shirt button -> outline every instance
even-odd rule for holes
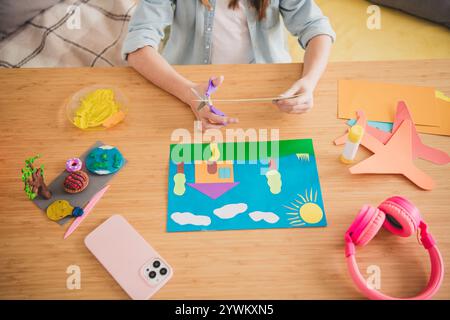
[[[211,47],[208,45],[207,44],[206,49],[209,49]]]
[[[209,61],[205,59],[204,62],[205,64]]]
[[[211,31],[211,27],[209,27],[208,26],[207,31]]]

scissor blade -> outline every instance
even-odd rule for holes
[[[198,106],[197,109],[200,110],[204,107],[206,106],[206,102],[202,101]]]

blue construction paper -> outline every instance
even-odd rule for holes
[[[239,183],[216,199],[211,198],[187,184],[195,182],[195,167],[193,163],[184,163],[184,173],[186,180],[186,190],[184,194],[179,196],[174,193],[174,176],[177,172],[177,164],[169,160],[168,195],[167,232],[223,230],[258,229],[318,227],[323,227],[327,225],[316,161],[312,145],[312,139],[302,140],[309,148],[295,150],[290,154],[283,154],[277,160],[278,171],[281,175],[282,185],[280,193],[276,194],[271,193],[265,174],[268,168],[267,160],[254,163],[238,163],[233,160],[234,181]],[[179,224],[171,217],[175,212],[179,218],[184,212],[200,216],[199,221],[205,224],[205,219],[210,221],[209,225]],[[227,220],[214,214],[214,210],[231,204],[246,210]],[[254,221],[251,217],[259,216],[254,211],[273,213],[265,216],[267,220],[274,222],[269,217],[278,216],[278,222],[270,223],[266,220]],[[298,152],[303,156],[297,156]],[[300,140],[289,140],[294,142]]]
[[[368,121],[368,123],[370,126],[386,132],[392,132],[393,127],[393,123],[388,122],[372,121]],[[347,121],[348,126],[352,126],[356,124],[356,119],[351,119]]]

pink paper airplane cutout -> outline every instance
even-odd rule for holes
[[[434,181],[426,174],[415,166],[413,160],[412,129],[413,125],[410,120],[404,120],[400,126],[385,145],[375,139],[376,143],[372,140],[371,151],[375,152],[372,156],[364,160],[350,168],[350,173],[355,174],[371,173],[378,174],[402,174],[422,189],[427,190],[431,190],[435,185]]]

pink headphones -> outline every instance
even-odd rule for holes
[[[419,295],[408,299],[429,299],[438,291],[443,279],[444,269],[443,260],[434,240],[431,235],[427,230],[427,225],[423,220],[418,209],[413,204],[403,197],[395,196],[386,200],[377,208],[366,205],[361,209],[356,218],[345,234],[345,243],[346,241],[345,254],[348,268],[351,276],[358,289],[366,296],[371,299],[401,299],[388,296],[374,289],[369,288],[359,270],[356,262],[355,253],[355,245],[360,246],[364,246],[372,240],[378,232],[382,226],[394,234],[403,237],[408,237],[420,230],[420,241],[429,254],[431,262],[431,275],[426,289]]]

